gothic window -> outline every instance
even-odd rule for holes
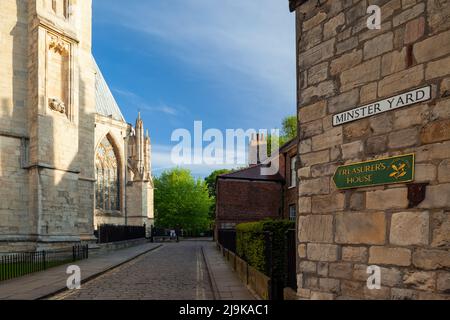
[[[95,160],[96,162],[96,208],[101,210],[110,211],[116,211],[120,210],[120,188],[119,171],[118,160],[112,145],[106,136],[100,144],[97,151]]]

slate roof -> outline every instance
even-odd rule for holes
[[[235,179],[240,180],[263,181],[268,181],[283,182],[284,180],[282,176],[278,172],[274,175],[261,175],[261,168],[268,165],[264,164],[259,164],[235,171],[227,174],[219,175],[217,179]]]
[[[124,117],[113,95],[110,90],[108,85],[105,80],[101,71],[96,62],[93,56],[93,62],[95,67],[96,75],[96,84],[95,82],[96,90],[96,112],[101,115],[112,118],[119,121],[126,122]]]

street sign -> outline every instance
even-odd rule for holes
[[[404,183],[414,181],[414,168],[415,154],[407,154],[409,155],[404,155],[387,158],[368,161],[341,166],[337,168],[333,179],[337,188],[341,190],[378,185]]]
[[[422,88],[417,89],[398,95],[366,105],[362,106],[342,112],[333,116],[333,126],[338,126],[347,123],[365,118],[400,108],[427,101],[431,98],[431,86],[427,86]]]

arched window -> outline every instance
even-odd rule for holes
[[[120,188],[119,171],[118,160],[112,145],[106,136],[100,144],[97,150],[95,162],[96,166],[96,208],[99,209],[109,211],[116,211],[120,210]]]

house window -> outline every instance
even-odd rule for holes
[[[296,185],[297,176],[296,171],[296,163],[297,159],[296,156],[295,156],[290,159],[290,187],[295,187]]]
[[[119,175],[118,160],[112,145],[106,136],[100,144],[97,151],[96,156],[96,208],[101,210],[110,211],[116,211],[120,210],[120,188]]]
[[[289,220],[294,221],[295,221],[296,217],[296,205],[294,204],[295,205],[290,205],[289,208]]]

